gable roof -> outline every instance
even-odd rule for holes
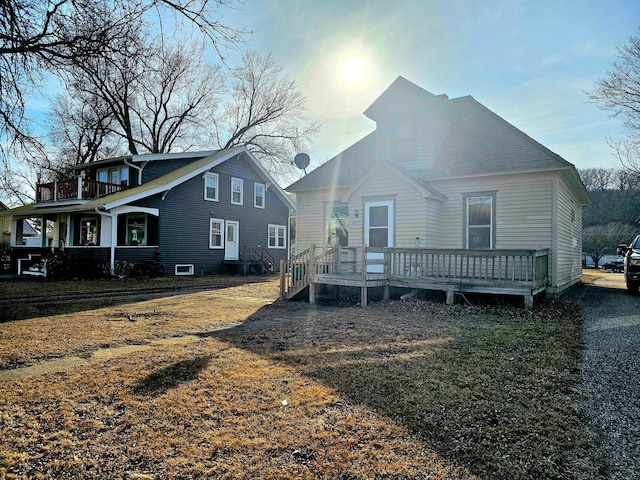
[[[165,192],[193,177],[203,173],[228,160],[237,156],[244,155],[258,172],[269,188],[274,188],[276,195],[291,209],[296,208],[289,197],[275,181],[258,160],[251,153],[246,146],[238,146],[225,150],[221,150],[189,163],[168,173],[134,188],[121,191],[89,202],[85,205],[101,206],[107,210],[145,198],[156,194]]]
[[[453,120],[431,167],[407,169],[407,174],[424,183],[427,189],[430,181],[465,177],[562,170],[577,190],[583,202],[589,203],[588,195],[573,165],[524,133],[470,96],[450,99],[444,95],[436,96],[400,76],[364,113],[371,118],[380,118],[388,108],[395,112],[407,111],[412,104],[416,108],[437,108]],[[348,187],[353,185],[376,164],[376,132],[374,131],[349,148],[285,189],[290,192],[339,186]]]
[[[239,146],[228,149],[218,151],[180,167],[168,173],[136,187],[124,190],[80,204],[66,205],[50,205],[43,207],[38,207],[35,203],[10,210],[11,214],[31,214],[58,213],[99,209],[109,210],[160,193],[166,192],[192,178],[207,171],[224,162],[238,156],[242,155],[249,160],[252,165],[258,172],[269,188],[274,188],[276,195],[292,210],[295,206],[289,197],[248,149],[244,146]]]

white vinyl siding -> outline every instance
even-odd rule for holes
[[[557,285],[560,287],[573,282],[580,278],[582,267],[582,239],[581,235],[582,225],[582,209],[575,198],[573,198],[564,181],[560,178],[557,184],[558,195],[557,196],[557,243],[555,248],[556,254],[555,260],[557,265]]]
[[[332,198],[337,199],[344,190],[339,190],[332,196],[328,190],[310,190],[312,191],[298,192],[296,196],[297,207],[296,226],[296,248],[299,253],[307,249],[314,243],[319,250],[326,244],[325,234],[326,230],[325,219],[325,210],[328,200]],[[350,231],[349,242],[354,242],[362,244],[362,234],[358,231],[352,230],[353,226],[349,225]],[[356,220],[354,216],[355,208],[359,208],[360,222],[362,219],[362,205],[353,208],[350,204],[349,209],[350,215],[348,219],[349,223]]]
[[[353,192],[349,199],[349,205],[350,219],[355,221],[355,225],[350,226],[349,246],[359,246],[363,244],[362,214],[365,201],[373,201],[394,200],[394,239],[393,244],[398,247],[413,248],[418,243],[421,248],[436,247],[438,239],[438,211],[440,202],[423,196],[423,192],[415,186],[408,184],[406,180],[391,169],[384,168],[379,171],[364,184]],[[360,218],[355,220],[353,213],[357,208],[360,213]]]

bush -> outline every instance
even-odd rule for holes
[[[92,254],[81,254],[69,253],[65,251],[57,251],[47,255],[47,277],[56,280],[87,279],[101,279],[110,277],[110,269],[108,263]]]

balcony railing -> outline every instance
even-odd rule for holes
[[[91,200],[124,190],[128,187],[118,184],[108,183],[79,177],[74,179],[41,184],[37,184],[36,191],[36,203],[54,202],[68,200]]]

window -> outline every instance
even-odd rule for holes
[[[117,166],[119,167],[114,167],[103,169],[97,171],[97,179],[99,182],[108,183],[125,186],[129,186],[129,170],[127,166]]]
[[[237,205],[243,205],[243,179],[233,178],[231,180],[231,203]]]
[[[348,205],[341,205],[337,204],[332,206],[330,205],[326,222],[327,226],[327,237],[326,248],[333,248],[339,246],[348,246],[348,237],[347,220],[349,213]]]
[[[473,249],[490,249],[495,248],[495,192],[487,194],[469,194],[464,196],[465,236],[465,242],[466,248]]]
[[[212,173],[206,173],[204,177],[204,199],[211,201],[218,201],[218,174]]]
[[[98,230],[98,219],[95,217],[82,217],[80,220],[80,225],[79,234],[78,245],[90,246],[94,246],[99,245]]]
[[[215,219],[211,218],[210,221],[210,231],[209,248],[214,249],[220,249],[224,248],[223,239],[224,225],[224,221],[219,219]]]
[[[192,264],[176,264],[174,268],[174,272],[176,276],[194,275],[194,265]]]
[[[286,248],[286,227],[281,225],[268,225],[268,247],[282,249]]]
[[[136,246],[139,245],[147,245],[147,216],[144,214],[131,214],[127,215],[126,226],[126,245]]]
[[[260,183],[254,183],[254,207],[259,208],[265,208],[265,185]]]

